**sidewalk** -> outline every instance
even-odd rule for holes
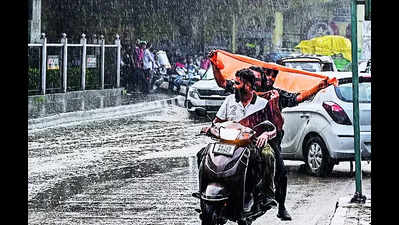
[[[330,225],[367,225],[371,224],[371,198],[367,198],[365,203],[361,204],[357,203],[350,203],[352,196],[348,196],[346,197],[342,197],[338,200],[335,212],[331,220]]]
[[[66,125],[75,123],[79,123],[83,121],[99,120],[106,119],[124,117],[130,115],[137,115],[145,113],[164,108],[169,105],[184,106],[184,96],[177,96],[175,97],[155,100],[148,102],[139,102],[135,104],[117,105],[119,106],[110,107],[96,108],[88,110],[84,110],[62,113],[36,118],[28,119],[28,130],[40,129],[62,125]]]

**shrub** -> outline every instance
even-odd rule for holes
[[[69,67],[67,71],[67,91],[76,91],[81,89],[81,67]],[[62,75],[60,70],[46,70],[46,89],[57,89],[62,90]],[[28,91],[39,91],[41,87],[41,74],[39,69],[35,68],[28,68]],[[86,89],[98,89],[100,86],[100,80],[99,69],[95,68],[86,69]]]

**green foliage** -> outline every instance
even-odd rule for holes
[[[67,73],[67,90],[72,91],[81,90],[81,67],[69,67]],[[59,70],[46,70],[46,89],[57,89],[62,90],[62,76]],[[100,78],[99,69],[95,68],[86,69],[86,89],[98,89],[100,86]],[[35,90],[39,91],[41,87],[40,85],[41,81],[41,77],[40,70],[36,68],[28,68],[28,90]]]
[[[167,39],[173,41],[184,39],[189,45],[203,45],[205,41],[211,41],[215,35],[215,30],[224,30],[231,19],[232,3],[228,1],[209,1],[205,0],[193,1],[189,0],[171,1],[147,0],[125,1],[107,1],[93,0],[89,1],[77,0],[72,1],[62,0],[56,1],[46,0],[42,0],[42,22],[43,32],[46,33],[49,42],[59,42],[61,33],[66,33],[71,43],[79,40],[82,33],[85,33],[89,39],[93,34],[103,34],[107,43],[113,43],[115,38],[114,36],[117,32],[121,37],[122,43],[125,39],[130,40],[141,39],[150,40],[154,43],[160,40]]]
[[[29,68],[28,71],[28,90],[38,90],[40,86],[40,82],[41,78],[40,74],[39,69],[35,68]]]
[[[100,86],[100,73],[99,69],[95,68],[91,68],[86,70],[86,89],[98,89]]]
[[[69,67],[67,71],[68,75],[67,76],[67,89],[71,91],[81,90],[81,68],[79,67]],[[95,68],[89,68],[91,69],[86,69],[86,81],[85,83],[86,89],[98,89],[100,86],[100,78],[99,69]]]
[[[40,90],[41,86],[41,74],[39,69],[35,68],[29,68],[28,71],[28,90]],[[62,88],[61,87],[61,75],[59,70],[47,70],[46,73],[46,89]]]
[[[67,72],[67,90],[73,91],[80,90],[81,84],[81,71],[80,67],[68,67]]]
[[[47,70],[46,73],[46,88],[50,89],[61,88],[62,80],[61,73],[59,69],[55,70]]]
[[[78,43],[82,33],[86,33],[88,41],[95,34],[105,36],[106,43],[114,43],[116,33],[120,35],[122,43],[133,42],[137,39],[143,39],[155,43],[168,40],[179,45],[197,50],[207,45],[212,45],[216,37],[226,41],[232,37],[232,16],[236,15],[237,30],[248,28],[253,18],[260,22],[261,29],[266,31],[273,30],[273,20],[276,11],[284,14],[284,32],[288,34],[293,33],[302,37],[307,31],[305,24],[312,23],[313,20],[327,20],[332,17],[336,9],[350,7],[349,2],[341,0],[334,1],[330,0],[286,0],[282,1],[272,0],[167,0],[104,1],[100,0],[42,0],[42,32],[46,33],[49,43],[60,42],[61,33],[66,33],[70,43]]]
[[[36,97],[38,98],[34,98],[34,101],[37,103],[42,103],[46,100],[45,96],[41,95],[41,96]]]

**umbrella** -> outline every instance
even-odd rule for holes
[[[304,40],[299,43],[295,48],[300,48],[301,52],[305,54],[309,54],[324,55],[329,56],[341,53],[345,59],[351,61],[351,41],[343,36],[333,35],[327,35],[325,36],[317,37],[310,40]]]

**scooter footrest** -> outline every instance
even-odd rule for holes
[[[257,212],[256,213],[252,215],[247,217],[247,220],[252,221],[253,221],[257,218],[263,215],[265,213],[261,211],[259,211]]]

